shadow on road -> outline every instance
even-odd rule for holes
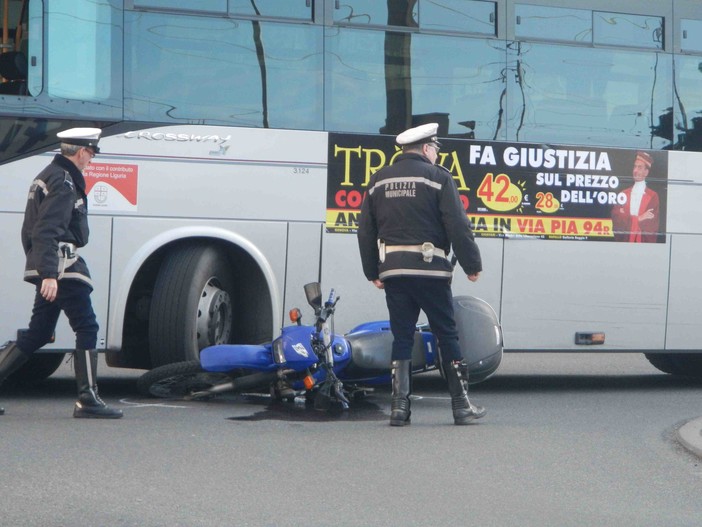
[[[275,420],[316,422],[339,421],[373,421],[386,420],[389,416],[378,405],[368,400],[357,400],[351,402],[352,411],[346,411],[338,404],[333,404],[329,410],[315,410],[311,401],[305,401],[304,397],[296,397],[294,402],[271,402],[270,398],[266,397],[247,396],[243,398],[247,404],[260,406],[264,408],[246,416],[230,417],[231,421],[258,421]]]

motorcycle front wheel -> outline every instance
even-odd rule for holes
[[[193,399],[192,394],[206,390],[218,384],[226,383],[232,379],[227,374],[204,371],[198,360],[190,360],[160,366],[147,372],[137,379],[137,389],[141,395],[154,397],[172,399]]]

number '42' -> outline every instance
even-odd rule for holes
[[[508,175],[504,174],[499,174],[495,176],[491,173],[487,173],[477,190],[477,195],[481,199],[485,206],[493,210],[502,211],[508,211],[516,208],[522,203],[522,191],[518,186],[512,183]]]

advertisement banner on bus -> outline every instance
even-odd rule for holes
[[[667,151],[621,149],[447,139],[441,138],[442,146],[437,163],[450,171],[457,185],[462,203],[478,237],[522,237],[563,240],[589,240],[665,243],[668,173]],[[355,233],[362,203],[371,175],[382,167],[392,164],[401,153],[393,137],[329,133],[326,231],[333,233]]]

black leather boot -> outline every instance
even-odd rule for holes
[[[486,415],[485,408],[471,404],[468,398],[468,367],[465,360],[454,360],[443,363],[451,399],[454,422],[457,425],[466,425],[473,421]]]
[[[122,411],[110,408],[99,397],[96,381],[97,367],[97,350],[77,350],[74,353],[74,367],[76,380],[78,391],[78,399],[74,406],[73,418],[102,418],[117,419],[123,416]]]
[[[410,424],[410,401],[409,397],[411,393],[411,360],[396,360],[392,362],[392,394],[390,424],[392,426],[404,426]]]
[[[23,365],[29,358],[16,344],[14,341],[9,341],[0,348],[0,385],[8,377]],[[0,415],[4,415],[5,412],[4,408],[0,407]]]

